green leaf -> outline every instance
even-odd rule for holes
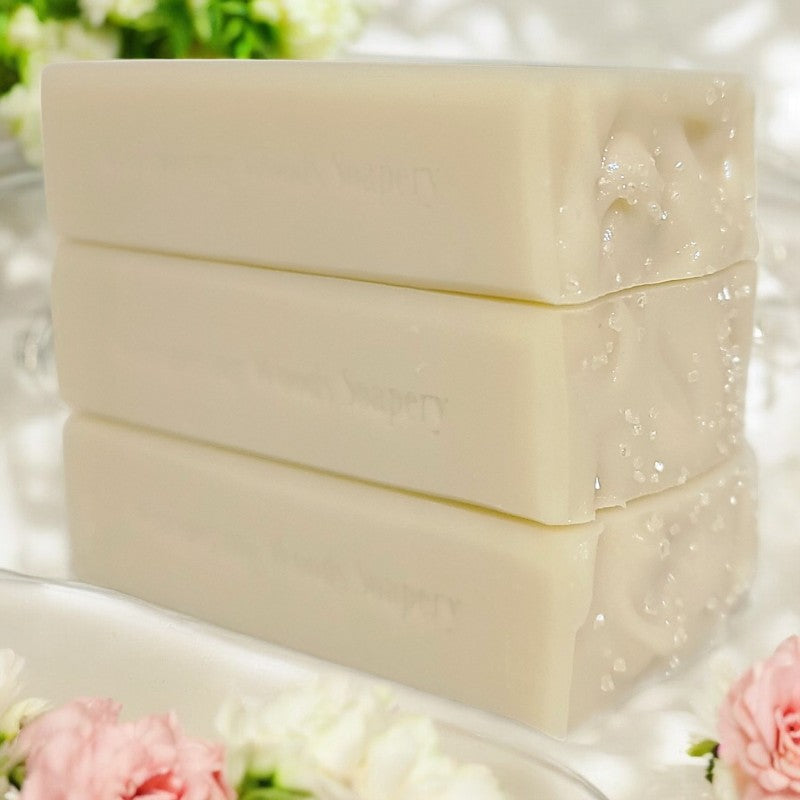
[[[706,768],[705,774],[705,778],[709,783],[713,783],[714,777],[714,772],[716,761],[716,757],[713,753],[709,758]]]
[[[716,755],[715,751],[719,744],[717,741],[710,739],[706,739],[692,745],[687,751],[687,755],[694,757],[702,757],[711,754]]]
[[[233,56],[238,59],[244,59],[251,58],[253,55],[255,39],[251,30],[246,30],[244,34],[234,45]]]
[[[241,796],[254,789],[267,787],[271,787],[275,785],[275,773],[270,773],[258,774],[248,771],[243,776],[237,788],[237,793]]]
[[[276,30],[274,27],[266,23],[259,23],[250,28],[254,41],[252,53],[250,57],[255,58],[277,58],[280,54],[280,48]]]
[[[8,774],[8,782],[17,789],[21,789],[25,778],[25,768],[24,764],[17,764]]]
[[[80,8],[77,0],[47,0],[47,4],[48,14],[50,18],[60,19],[77,18],[80,16]]]
[[[244,775],[237,789],[238,800],[297,800],[301,798],[312,798],[312,794],[306,790],[294,789],[277,785],[275,773],[269,773],[260,775],[248,772]]]
[[[246,22],[240,18],[230,18],[226,23],[223,30],[223,37],[226,43],[227,44],[232,45],[236,39],[243,34]]]
[[[309,798],[313,796],[309,793],[304,791],[288,789],[282,787],[272,786],[252,790],[246,794],[239,796],[239,800],[298,800],[298,798]]]
[[[224,0],[218,4],[221,12],[226,15],[231,16],[248,17],[248,9],[245,3],[241,2],[241,0]]]
[[[65,19],[78,18],[80,15],[78,0],[32,0],[31,4],[36,12],[40,20],[57,19]]]
[[[11,14],[16,8],[20,3],[16,0],[0,0],[0,18],[3,18],[11,15]]]

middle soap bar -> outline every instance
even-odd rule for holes
[[[746,262],[709,277],[618,294],[582,306],[559,308],[200,261],[63,242],[56,257],[53,300],[57,363],[63,398],[75,408],[201,440],[427,494],[458,500],[549,524],[566,524],[593,520],[596,511],[680,483],[720,462],[739,441],[752,320],[754,266]]]

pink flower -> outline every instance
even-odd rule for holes
[[[184,737],[173,714],[146,717],[136,722],[122,723],[118,720],[120,707],[110,700],[95,698],[76,700],[37,718],[23,728],[16,741],[17,752],[25,759],[25,778],[19,800],[175,800],[231,800],[236,796],[222,776],[223,747]]]
[[[771,657],[753,666],[730,688],[719,714],[719,756],[738,772],[744,800],[797,800],[800,796],[800,637],[794,636],[783,642]]]

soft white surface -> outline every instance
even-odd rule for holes
[[[619,65],[674,68],[703,67],[744,72],[750,77],[759,94],[759,128],[762,147],[800,160],[800,32],[800,5],[794,0],[678,0],[656,3],[645,0],[490,0],[376,0],[382,10],[351,49],[351,53],[365,57],[380,55],[510,58],[541,63]]]

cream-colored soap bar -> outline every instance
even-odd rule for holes
[[[755,545],[752,464],[746,452],[696,481],[602,514],[591,524],[556,528],[385,489],[79,416],[67,424],[65,454],[74,571],[81,580],[111,587],[237,630],[502,714],[558,734],[612,701],[654,663],[681,660],[704,643],[750,581]]]
[[[551,524],[590,521],[598,508],[621,505],[638,496],[674,486],[720,462],[739,442],[751,332],[754,270],[749,262],[705,278],[613,295],[583,306],[564,308],[443,293],[96,247],[64,242],[57,255],[52,289],[57,365],[63,398],[74,408],[202,440],[410,490],[462,501]]]
[[[729,75],[496,64],[214,62],[149,61],[59,64],[46,70],[43,87],[46,184],[51,222],[60,234],[87,241],[421,287],[562,303],[582,302],[622,288],[710,273],[755,255],[752,97],[739,78]]]

